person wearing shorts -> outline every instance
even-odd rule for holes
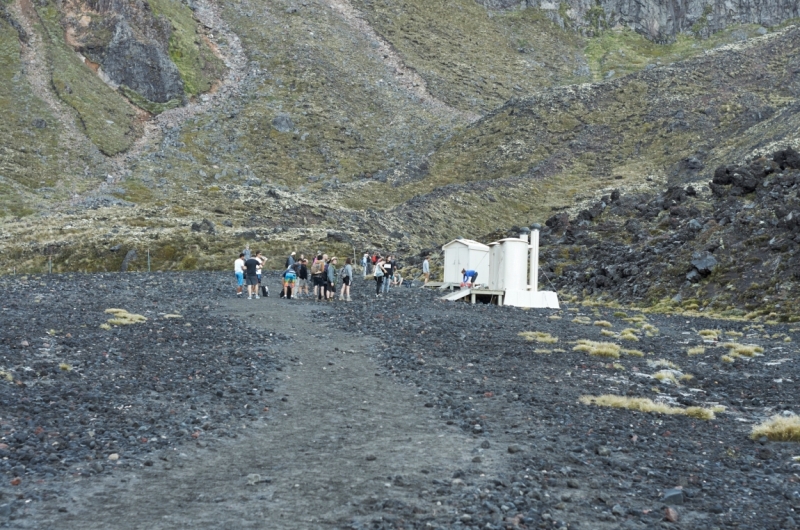
[[[292,299],[296,280],[297,276],[294,268],[290,266],[286,270],[283,275],[283,288],[284,294],[286,299]]]
[[[256,299],[260,298],[258,292],[258,280],[257,269],[260,264],[259,260],[253,257],[252,257],[244,262],[245,270],[245,280],[248,290],[248,299],[252,299],[255,295]]]
[[[237,285],[236,292],[237,296],[242,296],[244,281],[244,254],[240,252],[239,258],[235,261],[234,265],[234,269]]]
[[[308,276],[308,261],[301,256],[301,258],[298,268],[297,266],[298,286],[298,294],[304,295],[307,297],[309,296],[308,283],[309,283]]]
[[[472,270],[468,270],[462,269],[463,278],[462,281],[462,287],[472,287],[476,282],[478,275],[476,271]]]

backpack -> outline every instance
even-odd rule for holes
[[[384,273],[381,267],[376,264],[374,272],[374,277],[376,278],[380,278],[384,276]]]
[[[311,272],[312,276],[321,275],[324,271],[324,266],[322,262],[321,261],[317,261],[312,265],[311,270]]]

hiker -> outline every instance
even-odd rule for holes
[[[430,257],[426,255],[422,264],[422,271],[424,279],[424,281],[423,286],[427,284],[429,282],[430,276],[430,266],[428,258]]]
[[[338,261],[337,257],[333,256],[330,260],[327,265],[326,270],[326,299],[329,301],[333,301],[335,294],[335,283],[336,265]]]
[[[303,258],[301,254],[301,258],[297,264],[296,262],[297,267],[296,270],[298,281],[297,293],[302,296],[303,295],[307,297],[309,296],[308,285],[308,272],[307,259]]]
[[[236,294],[240,297],[242,296],[243,287],[244,283],[244,253],[240,253],[239,258],[235,260],[234,266],[234,270],[237,282]]]
[[[342,286],[339,299],[342,300],[351,301],[350,292],[350,286],[353,276],[353,271],[352,260],[348,257],[340,275]]]
[[[478,274],[475,270],[468,270],[462,269],[461,274],[462,272],[463,278],[461,283],[461,287],[472,287],[476,282]]]
[[[380,297],[382,285],[384,281],[386,272],[384,267],[385,263],[383,259],[379,256],[377,256],[377,260],[374,267],[373,275],[375,279],[376,283],[376,297]]]
[[[247,244],[242,252],[245,261],[250,259],[251,257],[251,253],[250,249],[249,244]]]
[[[287,258],[285,265],[287,269],[293,266],[295,262],[295,258],[296,252],[293,251]]]
[[[398,287],[402,286],[404,280],[403,279],[399,271],[400,270],[395,270],[394,277],[393,275],[392,282],[392,286]]]
[[[283,292],[286,299],[292,299],[297,275],[294,268],[290,266],[285,271],[283,274]]]
[[[257,272],[258,284],[256,292],[258,293],[260,291],[262,297],[268,297],[269,295],[268,287],[266,284],[262,284],[262,274],[263,266],[267,259],[260,253],[262,252],[257,252],[255,258],[255,259],[259,261],[259,264],[257,268]]]
[[[252,299],[254,295],[257,300],[259,298],[258,289],[258,280],[257,269],[260,264],[259,260],[251,257],[250,259],[246,259],[244,263],[245,269],[245,280],[248,290],[248,299]]]
[[[311,269],[311,277],[313,284],[313,293],[317,300],[322,300],[324,287],[324,278],[323,280],[324,266],[323,255],[318,254],[314,260]]]
[[[388,294],[390,289],[391,279],[393,276],[393,272],[394,262],[391,255],[385,259],[383,264],[384,274],[384,279],[382,283],[382,291],[384,294]]]

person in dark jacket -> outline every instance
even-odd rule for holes
[[[335,295],[336,287],[335,289],[336,270],[336,266],[339,260],[334,256],[327,265],[326,270],[326,285],[327,289],[326,298],[329,301],[333,301]]]

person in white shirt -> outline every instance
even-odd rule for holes
[[[422,271],[424,279],[424,284],[422,285],[426,285],[429,281],[430,277],[430,267],[428,257],[426,255],[422,264]]]
[[[242,296],[243,291],[244,277],[244,253],[240,253],[239,257],[234,263],[234,270],[237,282],[237,287],[236,292],[237,296]]]

